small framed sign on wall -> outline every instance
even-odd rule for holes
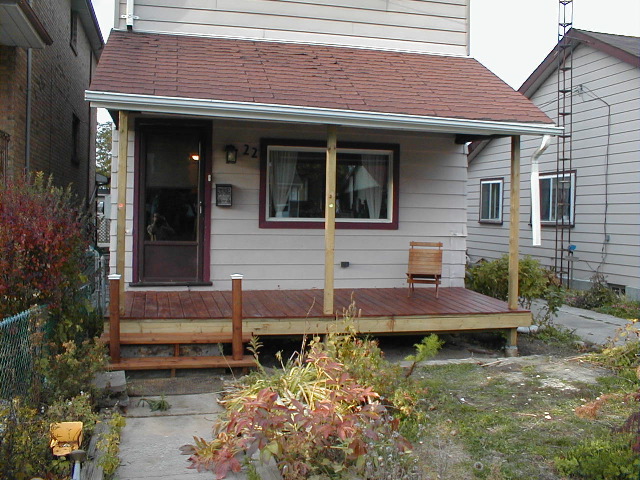
[[[232,184],[216,184],[215,194],[216,202],[216,206],[228,207],[232,206]]]

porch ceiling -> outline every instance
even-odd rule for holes
[[[94,106],[108,109],[315,124],[335,124],[362,127],[430,131],[479,135],[558,134],[561,130],[529,100],[513,90],[479,63],[471,58],[317,45],[113,31],[106,46],[96,73],[86,97]]]

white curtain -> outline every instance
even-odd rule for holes
[[[297,152],[293,151],[270,151],[270,161],[271,165],[270,172],[270,184],[271,200],[274,206],[276,217],[283,217],[283,212],[287,205],[293,181],[295,177],[297,164]]]
[[[383,189],[386,183],[386,174],[388,166],[388,157],[384,155],[370,155],[364,154],[362,157],[362,165],[365,171],[361,173],[361,178],[368,177],[361,185],[361,189],[358,196],[364,195],[367,205],[369,213],[369,218],[374,219],[379,219],[382,205]]]

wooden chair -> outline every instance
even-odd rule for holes
[[[436,284],[436,298],[438,298],[438,290],[442,274],[442,248],[443,244],[440,242],[416,242],[412,241],[410,244],[407,280],[409,287],[408,297],[410,297],[415,288],[415,283],[432,284]]]

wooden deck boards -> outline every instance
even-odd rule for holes
[[[362,316],[357,320],[357,327],[361,332],[378,333],[395,333],[505,329],[531,325],[531,313],[525,310],[510,311],[506,303],[463,288],[441,288],[437,300],[433,288],[419,288],[408,298],[406,288],[373,289],[335,289],[335,312],[340,316],[353,297]],[[230,332],[232,311],[230,291],[127,291],[125,314],[120,320],[123,333],[197,332],[222,334]],[[243,291],[243,330],[259,335],[281,335],[325,332],[335,317],[323,315],[323,291],[319,289],[300,290]]]

